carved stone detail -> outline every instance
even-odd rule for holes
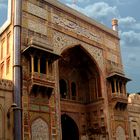
[[[32,140],[49,140],[49,128],[47,123],[40,118],[36,120],[32,123],[31,130],[32,136]]]
[[[96,34],[93,32],[87,29],[86,28],[79,25],[75,22],[69,20],[63,17],[59,16],[55,14],[52,14],[52,22],[66,29],[68,29],[68,30],[73,32],[79,35],[81,35],[91,40],[93,40],[98,42],[102,39],[101,38],[98,34]]]
[[[98,48],[91,45],[89,45],[81,41],[69,36],[59,32],[55,31],[54,32],[53,38],[54,46],[54,51],[59,54],[61,54],[63,50],[67,48],[68,47],[74,46],[79,44],[93,57],[99,66],[101,70],[102,69],[103,71],[104,67],[103,58],[103,54],[102,50]]]
[[[3,79],[1,80],[0,81],[0,89],[11,91],[13,90],[13,85],[12,81]]]

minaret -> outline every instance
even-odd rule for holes
[[[118,31],[118,20],[114,18],[112,20],[112,28],[114,31]]]

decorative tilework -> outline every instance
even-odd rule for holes
[[[83,42],[69,36],[65,34],[55,31],[54,32],[53,38],[54,46],[54,51],[56,51],[56,53],[61,54],[64,49],[68,49],[66,48],[69,47],[74,46],[79,44],[93,57],[99,66],[102,70],[104,69],[103,56],[103,54],[102,49],[100,49],[91,45],[89,45]]]
[[[68,29],[68,30],[73,32],[79,35],[81,35],[91,40],[93,40],[98,42],[102,39],[101,38],[97,33],[96,35],[94,32],[87,29],[86,28],[79,25],[75,22],[69,20],[64,17],[61,17],[55,14],[52,14],[52,22],[66,29]]]
[[[48,125],[45,121],[40,118],[36,120],[32,123],[31,128],[32,140],[49,140],[49,129]]]
[[[0,80],[0,89],[7,90],[13,90],[13,85],[12,81],[8,80],[2,80],[4,79]]]

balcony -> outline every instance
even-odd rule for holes
[[[110,94],[109,98],[110,96],[109,100],[110,98],[110,103],[112,103],[114,107],[114,108],[118,109],[119,108],[121,110],[125,110],[127,106],[128,101],[127,97],[126,88],[126,83],[131,80],[129,79],[123,75],[117,73],[113,73],[107,77],[109,84]]]
[[[52,75],[48,75],[36,72],[32,72],[34,73],[31,73],[28,80],[31,85],[40,85],[48,87],[50,87],[54,88],[55,83],[54,76]]]
[[[113,103],[114,107],[114,108],[118,109],[119,108],[121,110],[125,110],[127,106],[128,102],[127,95],[122,93],[112,93],[111,98],[111,103]]]
[[[113,100],[111,101],[118,101],[122,102],[127,103],[127,99],[128,101],[127,96],[127,95],[122,93],[118,94],[120,93],[112,93],[111,99]]]
[[[51,94],[53,90],[55,85],[54,74],[54,61],[55,61],[61,57],[59,55],[54,53],[53,50],[52,46],[48,41],[43,39],[44,38],[39,38],[34,36],[28,39],[27,46],[23,51],[22,49],[22,53],[27,59],[28,57],[26,65],[27,64],[30,71],[28,72],[31,74],[29,74],[27,79],[30,93],[32,92],[37,93],[35,92],[40,92],[44,93],[44,92],[49,95]]]
[[[127,95],[122,93],[112,93],[112,100],[118,98],[116,99],[120,98],[118,99],[122,99],[126,100],[127,99]]]

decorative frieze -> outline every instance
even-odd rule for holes
[[[138,106],[128,105],[128,111],[131,112],[140,113],[140,107]]]
[[[37,105],[31,104],[30,106],[30,110],[35,111],[39,111],[40,110],[39,105]]]
[[[40,106],[40,111],[47,112],[51,111],[49,110],[51,109],[47,106]]]
[[[61,54],[63,50],[73,46],[78,45],[80,44],[95,60],[99,66],[103,71],[104,68],[103,57],[103,53],[102,49],[100,49],[91,45],[85,43],[81,41],[67,35],[56,31],[54,31],[53,38],[54,51],[58,54]]]
[[[75,22],[69,20],[64,17],[59,16],[55,14],[52,14],[52,23],[54,23],[64,28],[77,34],[85,37],[91,40],[99,42],[101,39],[100,35],[97,34],[92,31],[89,30],[84,27],[83,27],[79,25]]]
[[[0,81],[0,89],[4,90],[8,90],[9,91],[13,90],[13,85],[12,81],[3,79],[1,80]]]

